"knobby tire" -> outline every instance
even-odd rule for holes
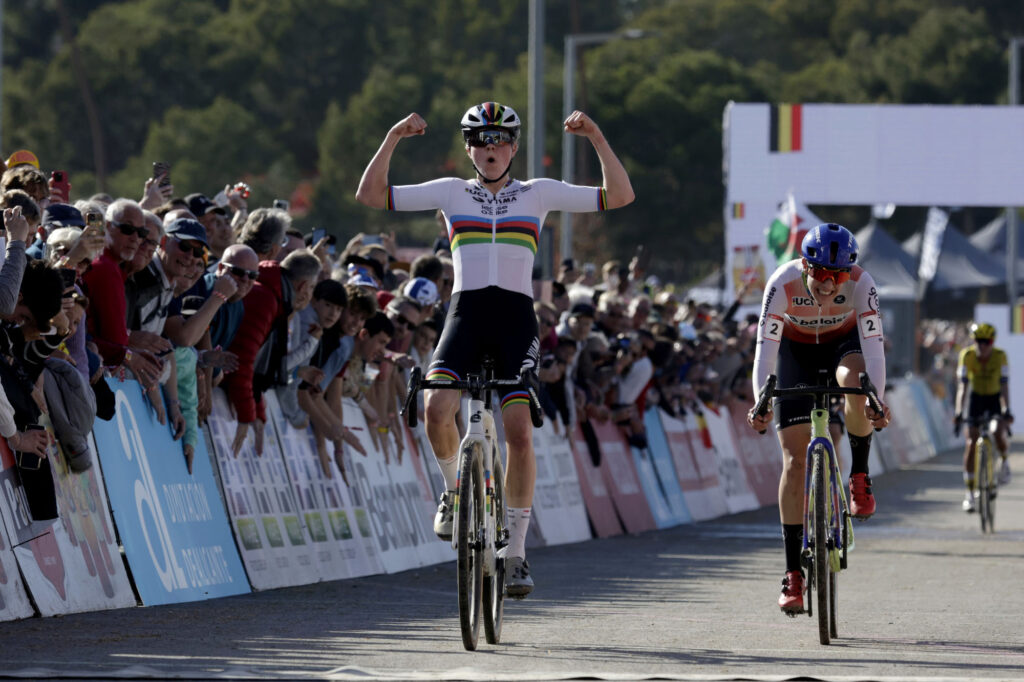
[[[994,518],[993,502],[991,498],[992,474],[992,443],[987,437],[983,437],[980,441],[975,453],[978,460],[978,474],[976,478],[979,493],[978,500],[978,509],[982,532],[987,533],[994,532],[993,522]]]
[[[484,628],[486,641],[491,644],[497,644],[500,640],[503,618],[505,569],[504,559],[495,557],[495,574],[484,577],[483,584],[482,601],[484,609]],[[494,543],[498,542],[507,526],[507,514],[504,493],[504,474],[500,451],[495,448],[493,460],[492,482],[494,493],[494,505],[491,512],[496,520]],[[497,547],[492,547],[492,551],[497,552]]]
[[[828,551],[828,536],[827,511],[829,492],[826,483],[827,454],[823,445],[818,444],[812,454],[813,465],[811,482],[813,489],[813,575],[820,644],[826,645],[830,643],[829,618],[829,601],[830,565]]]
[[[464,449],[461,455],[459,489],[457,561],[459,614],[462,638],[465,649],[471,651],[476,649],[479,634],[482,591],[482,558],[479,545],[484,517],[483,454],[480,442],[474,442]]]

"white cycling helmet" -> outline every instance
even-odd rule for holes
[[[461,128],[464,133],[483,128],[498,129],[505,129],[512,133],[513,140],[518,139],[521,125],[521,120],[515,111],[509,106],[494,102],[485,102],[469,108],[461,119]]]

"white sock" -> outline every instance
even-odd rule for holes
[[[507,551],[507,556],[525,557],[525,541],[531,517],[531,508],[510,508],[508,510],[509,528],[510,536]]]
[[[458,457],[454,456],[448,459],[436,459],[438,466],[445,481],[447,491],[456,491],[458,474]]]

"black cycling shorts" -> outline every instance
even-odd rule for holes
[[[524,295],[494,286],[482,289],[458,292],[453,295],[442,333],[427,372],[427,379],[465,379],[468,373],[481,372],[483,359],[486,354],[493,359],[495,379],[518,379],[522,368],[536,369],[539,361],[538,327],[532,299]],[[525,402],[525,392],[520,388],[502,392],[502,407],[516,397]]]
[[[861,353],[858,330],[854,328],[848,334],[828,342],[817,344],[795,342],[785,337],[781,340],[776,372],[778,379],[777,388],[790,388],[802,386],[836,385],[835,374],[841,360],[852,353]],[[774,399],[775,423],[778,429],[798,424],[810,422],[810,413],[815,404],[812,396],[788,396]],[[841,423],[834,409],[830,416],[830,423]]]
[[[1002,411],[1000,394],[983,395],[971,392],[968,397],[968,403],[967,420],[969,425],[975,427],[981,427],[984,421],[983,417],[987,413],[989,419],[1000,416]]]

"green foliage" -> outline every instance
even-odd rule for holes
[[[362,171],[392,124],[415,110],[428,121],[427,134],[399,144],[391,170],[392,183],[420,182],[438,176],[472,174],[456,124],[471,103],[495,98],[528,114],[528,1],[492,3],[481,0],[176,0],[25,0],[4,3],[3,151],[31,148],[47,169],[66,168],[79,195],[101,189],[137,198],[155,160],[169,160],[177,193],[215,193],[227,183],[246,178],[254,187],[253,206],[288,195],[302,181],[313,181],[313,206],[299,226],[323,225],[343,238],[359,230],[398,229],[405,239],[430,237],[437,228],[431,215],[394,215],[364,208],[353,199]],[[543,121],[524,121],[544,131],[545,175],[559,177],[564,35],[642,29],[640,40],[620,39],[580,49],[577,103],[591,114],[629,170],[638,201],[623,210],[575,219],[579,255],[593,259],[626,258],[641,238],[653,253],[652,271],[683,281],[710,269],[722,254],[721,124],[723,107],[731,101],[891,103],[997,103],[1006,101],[1006,40],[1024,30],[1017,0],[547,0]],[[585,140],[577,140],[577,182],[600,183],[597,158]],[[91,129],[83,92],[95,102],[100,134]],[[512,173],[526,175],[526,135]],[[58,9],[63,8],[77,53],[61,31]]]

